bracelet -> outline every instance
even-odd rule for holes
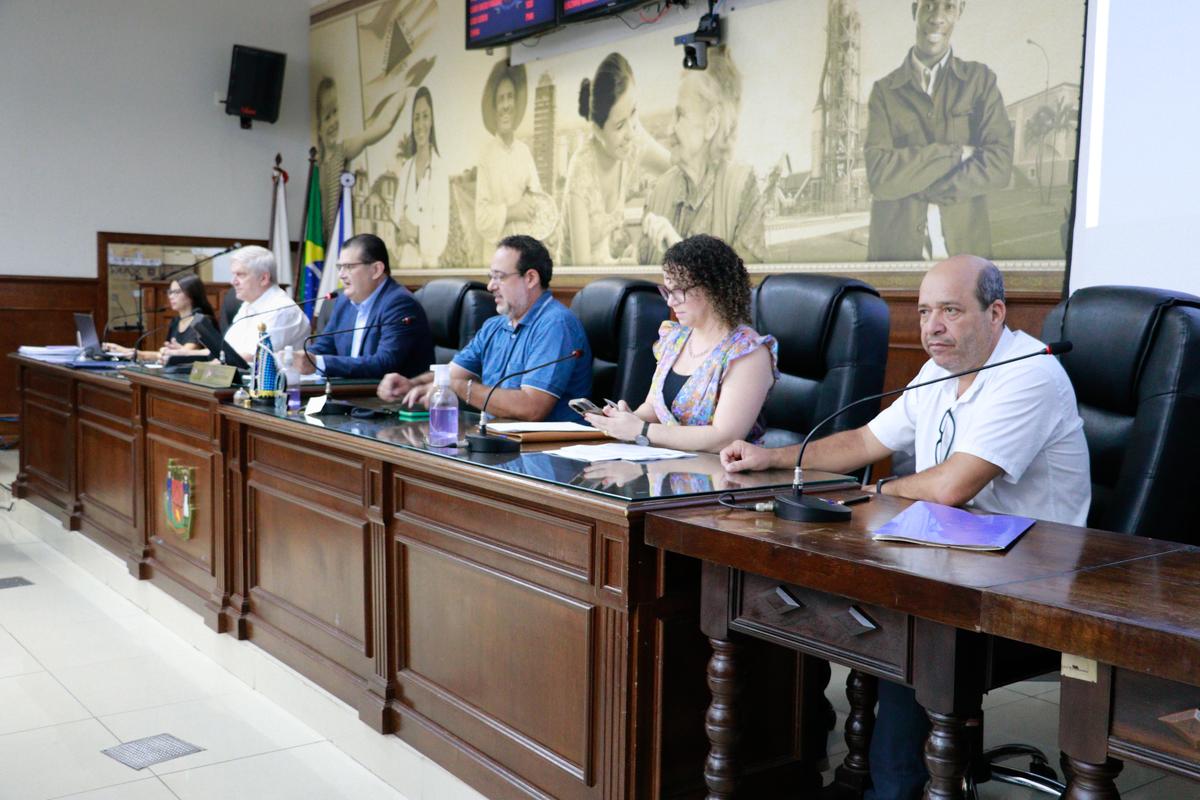
[[[472,405],[471,401],[471,397],[473,384],[473,378],[468,379],[466,392],[466,396],[465,400],[468,406]]]
[[[900,476],[893,475],[882,478],[877,481],[875,488],[877,495],[884,495],[882,488],[885,484],[896,479]]]

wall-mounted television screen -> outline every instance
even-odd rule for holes
[[[560,0],[467,0],[466,49],[479,49],[503,45],[547,31],[557,25],[557,7]]]
[[[557,0],[560,4],[560,15],[562,23],[579,21],[619,13],[646,4],[650,0]]]

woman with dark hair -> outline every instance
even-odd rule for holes
[[[749,327],[750,279],[742,259],[722,240],[702,234],[679,241],[667,250],[664,260],[664,286],[659,288],[678,321],[664,321],[653,349],[658,362],[646,400],[634,411],[623,402],[586,417],[592,425],[617,439],[683,450],[716,452],[736,439],[760,440],[765,429],[761,416],[762,407],[779,374],[777,368],[778,345],[772,336],[762,336]]]
[[[632,264],[632,247],[627,254],[613,253],[615,234],[622,231],[625,223],[625,201],[632,173],[639,166],[656,175],[669,167],[669,153],[643,130],[638,122],[636,86],[630,66],[624,57],[614,52],[605,57],[592,80],[582,79],[579,96],[579,114],[591,123],[589,137],[572,156],[567,172],[564,194],[562,263],[585,265],[605,265],[624,260]]]
[[[214,322],[215,314],[207,298],[203,281],[195,275],[186,275],[172,281],[167,291],[168,300],[171,310],[177,314],[170,322],[166,337],[166,343],[161,351],[137,351],[135,361],[154,361],[165,355],[191,350],[200,350],[206,347],[205,342],[219,341],[221,336]],[[134,357],[134,349],[106,342],[103,349],[127,357]]]
[[[398,264],[405,266],[435,267],[446,244],[450,209],[449,181],[437,144],[431,93],[427,86],[421,86],[416,92],[412,102],[411,126],[404,153],[405,161],[399,172],[399,186],[396,204],[398,217],[396,243],[399,254]]]

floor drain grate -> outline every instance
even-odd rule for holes
[[[19,576],[0,578],[0,589],[16,588],[17,587],[33,585],[31,581]]]
[[[205,749],[179,739],[169,734],[165,733],[131,741],[100,751],[121,763],[138,770],[169,760],[199,752]]]

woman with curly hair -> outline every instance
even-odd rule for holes
[[[744,436],[751,441],[760,440],[765,429],[761,416],[762,407],[779,374],[777,368],[778,344],[772,336],[761,336],[749,327],[750,279],[742,260],[728,244],[717,238],[702,234],[684,239],[670,247],[664,255],[664,284],[660,289],[678,321],[663,322],[654,351],[658,363],[646,400],[634,411],[623,402],[586,417],[591,424],[614,438],[688,451],[715,451]]]

